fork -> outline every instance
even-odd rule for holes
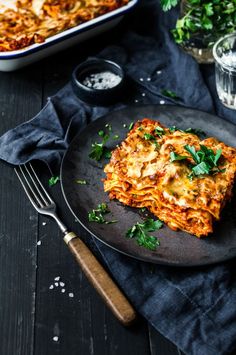
[[[118,287],[82,240],[73,232],[69,232],[67,228],[57,215],[55,203],[45,189],[30,162],[26,164],[17,166],[14,169],[30,201],[38,213],[52,217],[57,223],[64,236],[64,240],[75,257],[78,263],[90,282],[101,296],[107,305],[113,313],[123,325],[127,326],[134,322],[136,315],[135,311],[125,296]]]

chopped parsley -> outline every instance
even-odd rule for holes
[[[215,154],[213,150],[203,145],[200,145],[200,150],[196,151],[195,146],[185,145],[184,147],[186,151],[190,154],[195,163],[190,165],[191,169],[191,173],[188,176],[189,179],[192,180],[194,176],[200,176],[205,174],[209,175],[210,174],[214,174],[219,172],[223,172],[226,170],[224,169],[220,169],[217,165],[221,156],[222,152],[222,149],[218,149]],[[172,162],[180,160],[184,160],[188,158],[187,156],[183,156],[179,155],[174,152],[170,152],[170,161]]]
[[[130,130],[133,128],[134,124],[134,122],[131,122],[128,128]]]
[[[170,154],[170,161],[172,162],[177,161],[184,160],[188,157],[187,156],[183,156],[179,155],[176,153],[172,151]]]
[[[163,137],[161,136],[165,134],[165,133],[164,129],[162,127],[158,126],[156,126],[155,129],[155,135],[156,133],[159,137]]]
[[[159,247],[160,243],[157,238],[149,234],[149,232],[152,232],[158,230],[162,227],[163,223],[159,220],[148,219],[142,223],[139,223],[139,222],[134,225],[127,231],[126,236],[128,238],[135,238],[137,242],[138,245],[146,248],[151,250],[155,250],[158,245]]]
[[[98,204],[97,209],[93,209],[92,211],[88,213],[88,218],[90,222],[95,222],[101,224],[107,224],[116,223],[117,221],[115,220],[111,221],[107,221],[103,216],[107,214],[111,212],[110,211],[106,203],[100,203],[102,204]]]
[[[185,145],[184,147],[186,151],[190,154],[196,164],[197,165],[190,166],[192,171],[189,175],[190,180],[191,179],[195,176],[197,176],[207,174],[212,174],[225,171],[225,169],[220,169],[217,165],[221,156],[222,152],[222,149],[218,149],[215,154],[213,150],[203,145],[200,145],[200,150],[196,151],[195,146]]]
[[[105,145],[109,138],[109,135],[104,133],[103,131],[99,131],[98,135],[99,134],[102,138],[102,142],[100,143],[96,143],[98,142],[93,143],[91,147],[92,147],[91,151],[89,155],[90,158],[95,160],[98,161],[103,157],[107,158],[108,157],[108,153],[110,153],[110,152],[105,146]]]
[[[82,180],[78,179],[77,178],[76,183],[82,185],[86,185],[87,183],[87,181],[86,180]]]
[[[113,138],[115,140],[119,138],[119,135],[114,135]]]
[[[144,133],[144,139],[147,140],[156,140],[156,137],[148,133]]]
[[[164,89],[162,90],[161,91],[161,92],[164,96],[172,98],[176,100],[180,100],[181,98],[174,92],[170,90]]]
[[[60,180],[59,176],[52,176],[48,181],[50,187],[53,186]]]

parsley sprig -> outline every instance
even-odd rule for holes
[[[96,142],[92,144],[92,148],[90,153],[89,156],[92,159],[99,161],[104,157],[106,158],[110,158],[111,157],[111,153],[105,146],[110,136],[107,134],[102,130],[101,129],[98,133],[99,136],[102,137],[102,141],[99,143]]]
[[[152,232],[157,230],[161,228],[163,224],[160,220],[154,220],[150,218],[143,222],[144,223],[139,223],[139,222],[134,225],[127,231],[126,236],[128,238],[135,238],[139,246],[141,246],[151,250],[155,250],[158,245],[159,247],[160,243],[157,238],[149,234],[149,232]]]
[[[196,164],[196,165],[192,166],[192,171],[189,176],[190,179],[194,178],[192,177],[207,174],[212,174],[225,171],[225,169],[220,169],[217,165],[222,154],[222,149],[217,149],[216,154],[214,154],[214,151],[203,145],[200,145],[200,150],[196,151],[194,146],[186,145],[185,144],[185,149],[192,157]]]
[[[104,214],[105,215],[111,212],[110,211],[106,203],[100,203],[102,204],[98,204],[97,208],[92,210],[92,211],[88,213],[88,218],[90,222],[95,222],[101,224],[109,224],[118,222],[116,220],[108,221],[104,218]]]
[[[59,176],[52,176],[48,181],[49,186],[51,187],[57,184],[57,181],[58,183],[60,179]]]

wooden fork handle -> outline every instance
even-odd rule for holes
[[[77,237],[75,233],[70,232],[65,235],[64,240],[75,257],[80,266],[90,282],[101,296],[107,305],[113,313],[123,325],[128,326],[134,322],[136,318],[136,313],[135,311],[127,299],[109,275],[81,239]]]

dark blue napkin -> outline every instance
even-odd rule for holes
[[[210,65],[200,67],[193,58],[183,52],[172,40],[169,30],[174,26],[179,10],[163,13],[157,0],[144,0],[136,10],[128,30],[114,45],[104,49],[98,56],[114,60],[122,65],[134,83],[134,89],[126,99],[111,107],[90,107],[82,102],[74,95],[70,83],[50,99],[44,109],[33,119],[4,134],[0,139],[0,158],[12,164],[19,164],[34,159],[40,159],[47,163],[54,174],[58,173],[62,155],[73,137],[86,125],[109,111],[133,104],[151,103],[162,104],[177,104],[196,108],[216,114],[236,124],[236,113],[223,107],[217,98],[214,80],[214,67]],[[91,237],[90,245],[97,247],[109,269],[136,308],[156,329],[173,342],[188,355],[214,355],[230,353],[236,346],[236,282],[235,261],[199,269],[173,268],[145,263],[132,259],[112,250]],[[173,99],[163,96],[162,89],[174,91],[181,99],[178,103]]]

